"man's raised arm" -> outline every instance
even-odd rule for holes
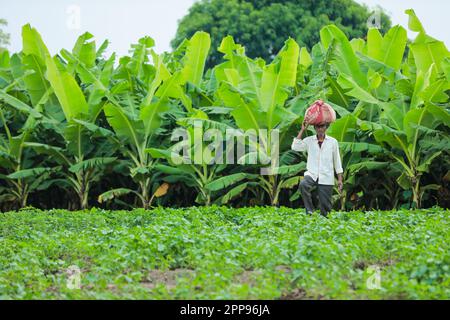
[[[307,146],[305,142],[301,139],[304,131],[307,127],[308,126],[308,122],[303,121],[301,129],[296,138],[294,138],[291,147],[291,149],[295,151],[305,151],[307,150]]]

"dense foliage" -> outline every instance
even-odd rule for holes
[[[211,38],[206,32],[197,32],[174,52],[158,55],[152,48],[155,42],[149,37],[144,37],[131,47],[130,55],[116,59],[115,54],[105,57],[106,41],[97,47],[92,35],[87,32],[80,37],[71,51],[64,49],[52,58],[38,32],[28,24],[22,28],[23,48],[19,53],[0,52],[0,207],[5,210],[31,205],[42,208],[87,208],[91,206],[110,208],[150,207],[154,204],[177,207],[198,204],[228,204],[238,207],[264,204],[298,206],[301,202],[297,186],[305,167],[305,155],[290,150],[291,139],[297,134],[306,107],[319,97],[328,101],[338,113],[338,120],[329,127],[328,133],[339,141],[344,170],[344,191],[333,198],[335,208],[353,209],[448,206],[450,197],[449,124],[450,53],[442,42],[428,36],[412,10],[408,10],[410,29],[418,33],[416,38],[408,43],[405,28],[396,25],[383,35],[376,29],[369,29],[366,39],[349,39],[336,25],[329,25],[320,30],[320,41],[309,50],[290,38],[269,65],[261,58],[252,59],[247,56],[244,48],[230,36],[224,38],[219,48],[224,60],[205,72],[205,62],[211,47]],[[210,153],[210,144],[203,141],[173,142],[170,137],[175,128],[185,128],[191,135],[196,125],[202,129],[279,130],[281,143],[272,147],[272,136],[247,144],[246,154],[235,164],[212,164],[204,158],[189,164],[175,162],[173,155],[180,146],[191,152]],[[251,148],[264,151],[279,150],[279,163],[271,163],[271,175],[261,175],[260,170],[265,164],[248,164],[254,153]]]
[[[290,208],[260,207],[236,209],[212,206],[186,209],[164,209],[124,211],[107,211],[95,209],[76,212],[53,210],[47,212],[31,209],[0,214],[0,299],[81,299],[150,299],[306,299],[310,298],[337,299],[448,299],[450,295],[450,256],[449,211],[436,208],[417,210],[350,212],[332,212],[327,220],[318,214],[309,216]],[[78,267],[81,272],[80,289],[72,287],[70,268]]]
[[[332,23],[337,25],[349,38],[356,38],[363,37],[367,31],[367,22],[373,13],[365,6],[359,4],[352,0],[277,0],[273,1],[249,0],[203,0],[193,4],[187,15],[180,20],[175,38],[171,41],[174,49],[180,45],[185,38],[189,38],[196,32],[200,30],[210,33],[212,40],[212,51],[207,60],[207,66],[212,67],[222,61],[222,54],[216,50],[220,45],[221,40],[228,35],[234,36],[235,41],[245,46],[247,55],[252,58],[260,57],[269,63],[283,46],[285,39],[290,37],[309,50],[320,40],[319,32],[322,27]],[[382,32],[386,32],[390,28],[391,23],[389,18],[382,9],[378,9],[377,13]]]

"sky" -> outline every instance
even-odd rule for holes
[[[116,52],[120,55],[127,54],[131,43],[135,43],[141,36],[150,35],[156,42],[156,52],[170,51],[170,40],[175,36],[178,21],[187,13],[189,8],[196,0],[45,0],[34,1],[29,0],[0,0],[0,18],[5,18],[8,22],[8,26],[4,29],[11,37],[8,49],[13,52],[21,51],[21,27],[28,22],[39,31],[52,54],[56,54],[61,48],[72,49],[77,37],[86,31],[93,33],[98,45],[107,38],[111,42],[107,53]],[[423,24],[427,33],[436,38],[445,42],[450,49],[450,22],[448,16],[450,9],[450,0],[358,0],[357,2],[367,4],[370,9],[380,5],[391,17],[393,25],[400,24],[407,29],[408,17],[403,11],[408,8],[413,8]],[[409,37],[413,39],[414,33],[409,32]]]

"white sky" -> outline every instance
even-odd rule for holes
[[[28,22],[39,31],[53,55],[63,48],[72,49],[77,37],[87,30],[95,36],[98,46],[104,39],[109,39],[111,43],[108,52],[116,51],[120,56],[126,54],[131,43],[135,43],[141,36],[148,35],[155,39],[157,52],[170,50],[170,40],[174,37],[177,27],[177,21],[183,17],[195,0],[67,0],[0,0],[0,18],[6,18],[9,24],[5,29],[11,36],[9,48],[13,53],[21,50],[21,27]],[[407,16],[403,11],[408,8],[413,8],[421,20],[427,32],[432,36],[443,41],[450,47],[450,23],[448,15],[450,11],[450,0],[359,0],[356,2],[365,3],[372,8],[376,5],[383,7],[390,15],[394,25],[399,24],[407,28]],[[73,9],[80,10],[79,29],[77,29],[77,20]],[[409,37],[415,36],[409,32]]]

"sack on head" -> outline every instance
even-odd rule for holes
[[[336,121],[336,114],[332,107],[328,104],[321,100],[317,100],[305,111],[305,117],[308,121],[308,123],[313,125],[321,123],[330,123]]]

